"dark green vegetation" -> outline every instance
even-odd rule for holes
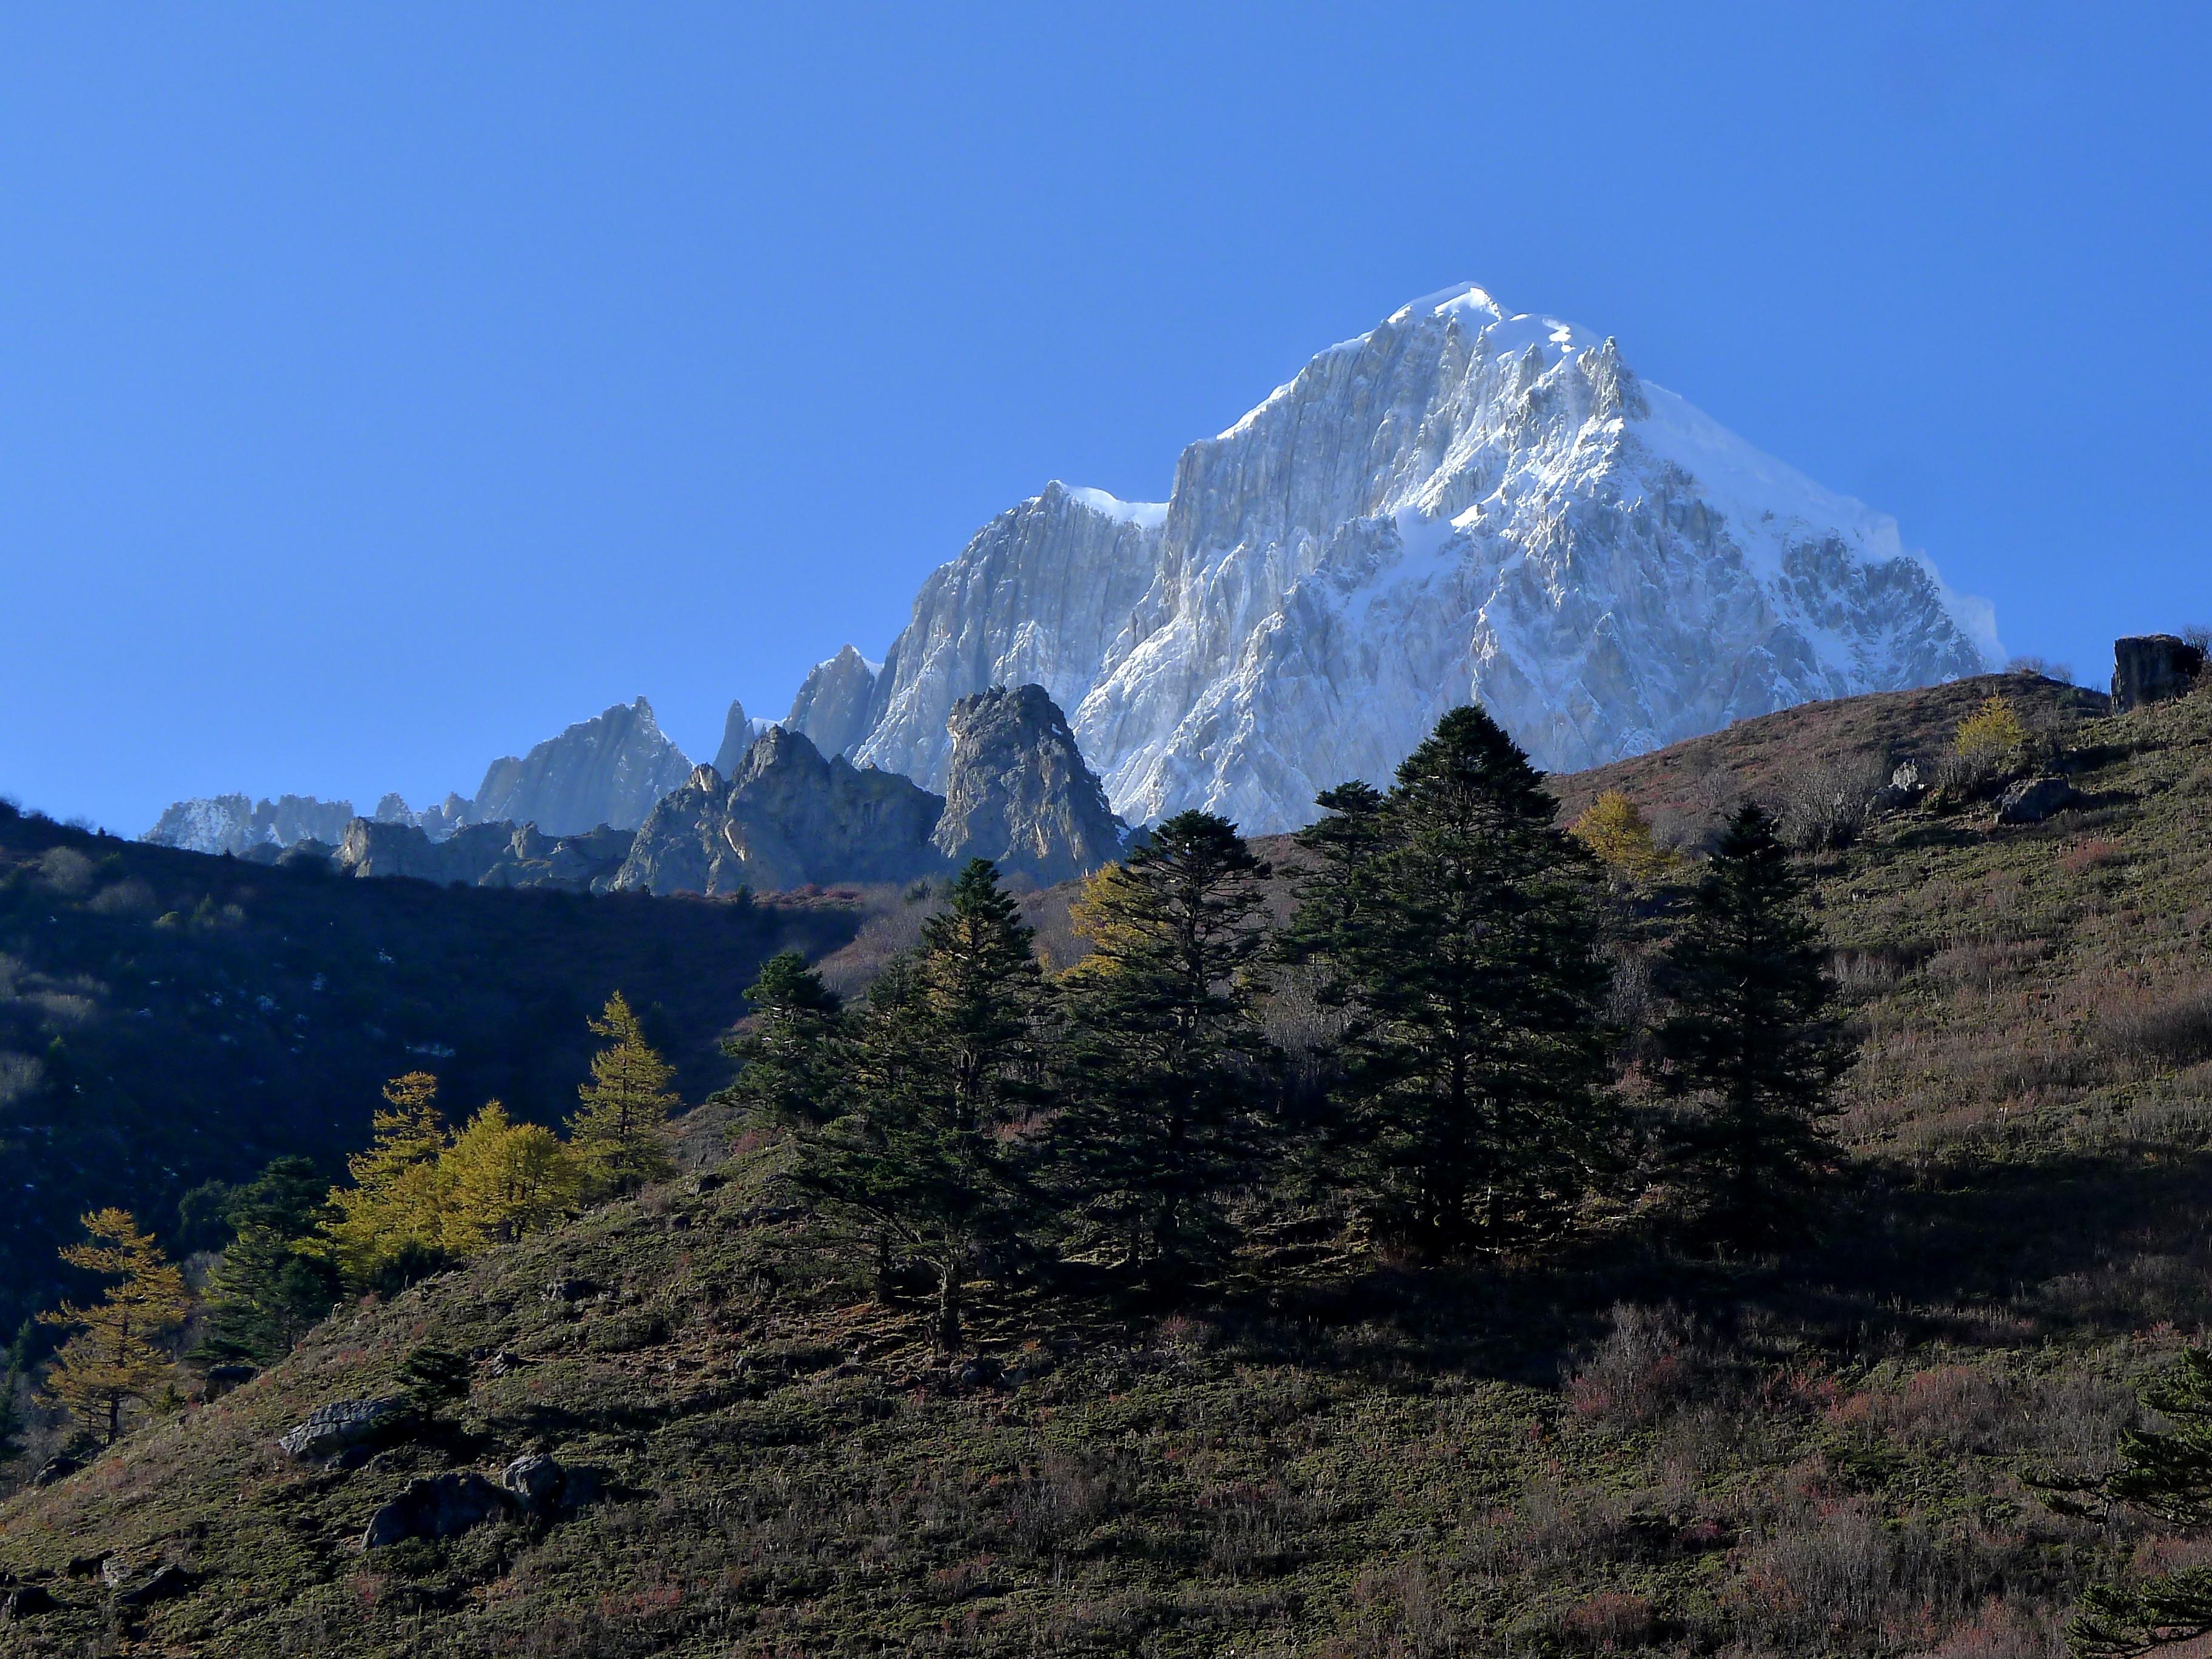
[[[54,1254],[85,1210],[107,1203],[128,1209],[178,1251],[221,1243],[223,1229],[179,1240],[179,1200],[204,1182],[244,1182],[278,1155],[307,1156],[333,1177],[362,1145],[384,1079],[429,1065],[459,1110],[498,1097],[517,1118],[553,1122],[572,1108],[593,1045],[586,1024],[616,988],[626,991],[679,1070],[679,1087],[696,1100],[729,1076],[716,1040],[744,1010],[741,994],[762,960],[777,949],[830,950],[849,937],[854,917],[839,907],[648,901],[339,879],[306,867],[270,867],[99,837],[0,806],[0,1333],[56,1300],[63,1287]]]
[[[991,1653],[1414,1655],[1589,1652],[2044,1656],[2085,1585],[2204,1559],[2169,1522],[2095,1498],[2137,1401],[2212,1313],[2212,697],[2105,720],[2022,681],[2004,686],[2084,799],[2047,824],[1997,829],[1986,805],[1898,812],[1799,866],[1856,1055],[1828,1125],[1850,1158],[1830,1200],[1778,1241],[1721,1249],[1677,1226],[1669,1174],[1634,1136],[1573,1248],[1444,1266],[1363,1242],[1330,1182],[1224,1194],[1234,1248],[1176,1285],[969,1281],[959,1358],[935,1354],[936,1285],[882,1286],[791,1182],[789,1139],[757,1140],[711,1176],[684,1176],[315,1328],[288,1363],[237,1392],[152,1425],[70,1480],[0,1510],[0,1571],[48,1571],[62,1609],[0,1631],[15,1651],[470,1655]],[[411,1474],[496,1462],[536,1445],[607,1474],[610,1499],[554,1524],[514,1522],[364,1554],[351,1540]],[[1666,971],[1693,867],[1672,897],[1631,889],[1607,899],[1622,1112],[1647,1125],[1677,1109],[1657,1084]],[[316,1404],[400,1390],[423,1349],[484,1358],[427,1435],[342,1472],[289,1462],[271,1442]],[[1928,753],[1990,685],[1839,705],[1832,718]],[[70,1559],[112,1549],[203,1574],[190,1594],[118,1617],[97,1584],[59,1576]],[[1798,711],[1782,749],[1760,721],[1711,739],[1698,787],[1718,791],[1732,739],[1780,776],[1820,744],[1820,711]],[[1345,1016],[1289,969],[1255,1012],[1291,1049]],[[786,981],[785,1078],[803,1099],[811,995]],[[1656,761],[1652,810],[1681,799]],[[1313,1092],[1346,1101],[1342,1079],[1320,1072]]]

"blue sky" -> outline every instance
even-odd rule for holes
[[[878,7],[276,6],[10,8],[0,36],[0,792],[135,834],[172,798],[234,789],[432,800],[572,720],[644,691],[687,750],[711,753],[728,699],[780,714],[808,664],[848,640],[879,654],[923,577],[993,514],[1055,477],[1142,499],[1164,495],[1182,445],[1226,426],[1319,348],[1454,280],[1618,336],[1629,362],[1814,477],[1893,514],[1954,586],[1992,599],[2007,645],[2105,676],[2114,634],[2212,620],[2212,543],[2199,504],[2212,440],[2206,13],[2202,7]]]

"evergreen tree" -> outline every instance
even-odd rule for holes
[[[926,921],[920,947],[880,975],[844,1052],[841,1115],[817,1131],[803,1132],[799,1180],[838,1211],[857,1220],[878,1252],[878,1279],[886,1279],[893,1251],[926,1263],[937,1284],[936,1343],[945,1352],[959,1346],[963,1285],[981,1247],[1018,1243],[1029,1195],[1015,1166],[1023,1117],[1035,1096],[1041,980],[1027,928],[988,860],[975,860],[951,883],[946,908]]]
[[[2212,1527],[2212,1350],[2185,1348],[2173,1371],[2142,1392],[2142,1400],[2168,1422],[2166,1431],[2129,1430],[2120,1437],[2120,1468],[2103,1483],[2105,1493],[2183,1533],[2201,1533]],[[2105,1583],[2085,1592],[2070,1637],[2076,1652],[2115,1659],[2212,1633],[2212,1566],[2176,1567],[2146,1581]]]
[[[796,951],[784,951],[769,957],[744,995],[754,1011],[750,1031],[724,1044],[725,1051],[742,1065],[729,1097],[763,1126],[780,1127],[822,1124],[836,1115],[835,1099],[843,1062],[840,1050],[844,1015],[842,1001]]]
[[[435,1103],[436,1079],[417,1071],[391,1080],[382,1091],[389,1109],[374,1114],[371,1146],[347,1161],[352,1185],[331,1190],[330,1215],[323,1227],[335,1260],[348,1283],[361,1288],[392,1288],[426,1275],[445,1260],[443,1237],[447,1205],[446,1175],[440,1164],[448,1138]]]
[[[540,1125],[511,1122],[501,1103],[494,1100],[476,1115],[441,1158],[449,1202],[443,1223],[443,1244],[455,1255],[467,1255],[555,1225],[574,1204],[580,1188],[580,1174],[570,1150],[550,1130]]]
[[[1227,1242],[1221,1201],[1255,1172],[1258,1127],[1254,1108],[1268,1050],[1255,1014],[1264,935],[1262,865],[1228,820],[1194,810],[1169,817],[1125,863],[1106,866],[1086,883],[1073,908],[1074,924],[1093,951],[1062,978],[1069,1022],[1066,1076],[1068,1105],[1053,1135],[1084,1222],[1119,1243],[1128,1263],[1163,1279],[1220,1252]]]
[[[635,1014],[620,992],[614,993],[589,1029],[607,1043],[592,1060],[590,1079],[579,1088],[580,1108],[571,1121],[570,1143],[587,1196],[627,1194],[673,1173],[675,1165],[664,1141],[665,1125],[681,1099],[667,1088],[675,1071],[647,1041]]]
[[[174,1379],[173,1363],[158,1342],[180,1325],[191,1303],[181,1273],[126,1211],[108,1207],[82,1217],[88,1242],[63,1248],[60,1256],[69,1266],[118,1280],[104,1289],[100,1301],[87,1307],[68,1303],[40,1316],[45,1322],[76,1332],[58,1351],[47,1376],[46,1392],[87,1430],[111,1445],[119,1437],[125,1404],[149,1401]]]
[[[1808,1186],[1834,1164],[1834,1148],[1819,1127],[1834,1080],[1849,1063],[1850,1051],[1825,1013],[1830,994],[1816,933],[1802,911],[1806,884],[1763,808],[1747,803],[1734,815],[1691,900],[1687,918],[1665,953],[1666,976],[1674,1010],[1658,1032],[1666,1091],[1692,1108],[1680,1128],[1680,1149],[1707,1189],[1714,1224],[1725,1234],[1747,1239],[1771,1236],[1788,1216],[1799,1213]]]
[[[1400,768],[1389,794],[1351,784],[1319,798],[1328,815],[1300,836],[1311,858],[1286,948],[1322,970],[1322,994],[1346,1008],[1334,1123],[1324,1149],[1328,1176],[1348,1190],[1377,1236],[1435,1260],[1522,1246],[1557,1231],[1607,1159],[1614,1121],[1604,1089],[1601,1004],[1608,975],[1600,958],[1590,858],[1552,824],[1555,805],[1523,754],[1481,709],[1455,709]]]
[[[310,1159],[289,1156],[274,1160],[252,1182],[224,1191],[223,1222],[232,1233],[210,1282],[203,1336],[194,1352],[195,1358],[211,1361],[246,1358],[264,1364],[275,1362],[327,1313],[341,1290],[338,1276],[322,1245],[319,1227],[327,1213],[327,1187]]]

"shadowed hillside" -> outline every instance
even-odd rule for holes
[[[616,988],[629,994],[680,1067],[679,1087],[696,1102],[728,1075],[715,1040],[744,1011],[741,992],[763,957],[787,945],[820,952],[850,937],[852,915],[830,900],[759,905],[613,898],[341,879],[315,867],[263,866],[101,837],[0,809],[0,1328],[52,1302],[60,1288],[53,1250],[94,1203],[129,1206],[166,1241],[173,1236],[179,1196],[203,1181],[240,1181],[278,1154],[307,1154],[336,1171],[365,1142],[381,1081],[409,1068],[434,1070],[462,1109],[497,1097],[518,1116],[554,1121],[571,1109],[591,1045],[585,1022]]]

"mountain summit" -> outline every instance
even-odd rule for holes
[[[1040,684],[1062,708],[1116,811],[1133,823],[1204,805],[1261,833],[1308,822],[1316,792],[1352,776],[1382,781],[1449,706],[1480,700],[1547,769],[1597,765],[1802,702],[1929,684],[1982,672],[1999,653],[1989,607],[1950,593],[1887,516],[1823,489],[1632,371],[1613,340],[1549,317],[1510,315],[1480,288],[1463,284],[1405,306],[1369,332],[1325,350],[1226,431],[1184,450],[1167,503],[1136,503],[1056,483],[995,519],[926,582],[878,674],[838,659],[818,674],[867,696],[866,725],[793,714],[830,747],[943,789],[952,704],[995,684]]]

